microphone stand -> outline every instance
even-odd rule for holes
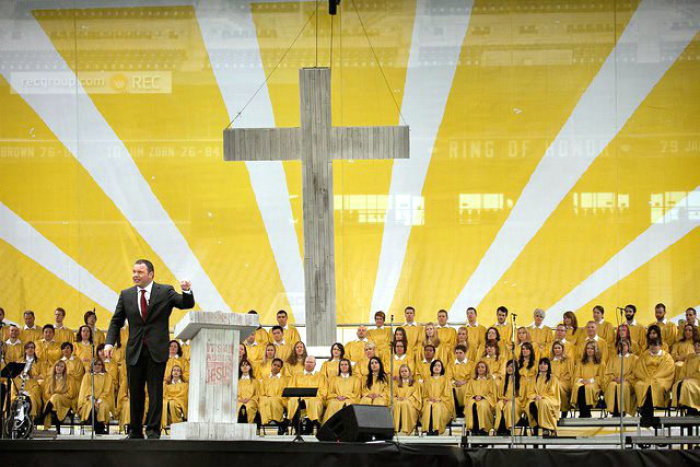
[[[518,371],[518,362],[516,358],[515,348],[516,328],[516,321],[517,315],[512,313],[511,314],[511,325],[512,329],[511,336],[511,347],[513,363],[513,371],[511,389],[511,393],[512,397],[511,402],[511,413],[512,417],[511,424],[511,443],[510,448],[513,449],[515,445],[516,412],[515,398],[516,394],[515,386],[516,380],[516,375]]]
[[[92,427],[91,434],[91,439],[94,440],[95,436],[95,394],[94,371],[95,355],[94,334],[91,344],[92,351],[91,366],[91,423]]]
[[[389,343],[390,349],[390,408],[392,416],[394,411],[394,350],[391,344],[391,340],[393,336],[393,329],[394,317],[393,313],[390,317],[390,339]]]
[[[621,340],[619,355],[620,353],[620,380],[618,392],[619,392],[620,428],[620,449],[625,450],[624,437],[624,425],[623,418],[625,413],[624,400],[624,357],[625,359],[624,350],[624,346]],[[618,307],[620,313],[620,317],[618,323],[622,321],[623,318],[624,308]],[[631,344],[631,341],[628,336],[628,340]],[[619,337],[619,330],[618,335]]]

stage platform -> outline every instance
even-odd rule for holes
[[[455,445],[379,443],[348,443],[260,441],[246,441],[236,442],[214,441],[136,440],[98,439],[38,440],[24,441],[0,441],[2,465],[10,467],[47,465],[62,466],[135,467],[139,466],[196,467],[250,466],[259,467],[302,466],[307,467],[360,466],[473,467],[511,467],[515,465],[530,465],[538,467],[583,467],[593,465],[597,467],[679,467],[700,465],[700,450],[568,450],[530,449],[463,449]]]

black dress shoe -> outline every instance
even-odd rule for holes
[[[134,433],[129,433],[125,439],[131,440],[136,439],[144,439],[144,437],[142,434]]]
[[[147,439],[160,439],[161,436],[160,433],[153,431],[147,431],[146,436],[147,434]]]

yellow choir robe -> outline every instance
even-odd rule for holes
[[[581,357],[578,356],[576,347],[571,342],[566,339],[559,341],[564,347],[564,353],[567,358],[574,360],[580,360]],[[554,357],[551,351],[551,345],[550,348],[544,355],[547,355],[551,361]]]
[[[602,320],[596,323],[597,327],[597,335],[601,337],[606,343],[608,347],[615,345],[616,332],[615,328],[609,321]]]
[[[10,326],[5,322],[3,322],[1,327],[0,325],[0,338],[3,342],[7,341],[10,337]]]
[[[673,323],[667,319],[663,319],[665,320],[662,322],[657,321],[650,324],[651,325],[656,325],[660,328],[661,332],[662,344],[667,345],[670,350],[676,342],[677,334],[677,326]]]
[[[496,404],[496,398],[497,388],[491,376],[488,374],[482,377],[473,378],[468,382],[466,392],[464,403],[465,408],[464,410],[467,426],[470,431],[481,430],[488,432],[493,428],[494,415],[494,411]],[[477,421],[474,416],[474,408],[476,408]],[[480,401],[474,398],[480,396]]]
[[[15,362],[21,362],[24,358],[24,345],[22,341],[18,339],[13,343],[8,340],[5,341],[3,348],[4,354],[4,359],[6,363]]]
[[[564,360],[562,360],[551,358],[551,373],[558,378],[560,395],[559,396],[561,411],[568,411],[571,407],[570,403],[575,369],[575,365],[573,359],[567,356]]]
[[[416,361],[407,354],[405,354],[399,357],[398,355],[394,354],[393,359],[393,372],[392,379],[398,378],[399,370],[402,365],[405,364],[409,367],[411,374],[414,375],[416,371]],[[385,372],[391,372],[390,365],[385,368]]]
[[[94,391],[96,402],[95,418],[97,422],[107,423],[109,421],[112,408],[112,401],[116,398],[112,392],[114,385],[109,374],[105,373],[94,374]],[[90,414],[92,407],[90,398],[92,395],[92,386],[91,375],[88,371],[83,377],[80,389],[78,401],[78,408],[81,420],[86,421],[91,421]]]
[[[163,393],[162,426],[166,427],[173,423],[183,422],[187,419],[188,405],[188,383],[182,380],[177,383],[164,384]]]
[[[339,360],[326,360],[322,365],[321,369],[321,373],[328,382],[331,378],[339,375]]]
[[[671,354],[675,362],[683,362],[690,356],[695,354],[693,341],[690,338],[684,341],[680,341],[676,342],[672,349]]]
[[[271,338],[268,332],[262,327],[260,327],[255,330],[255,342],[264,349],[267,343],[271,342]]]
[[[62,356],[62,360],[66,363],[68,376],[72,379],[76,387],[80,389],[80,387],[85,370],[82,362],[79,358],[73,355],[68,359]]]
[[[39,376],[38,364],[37,367],[33,366],[30,370],[25,381],[24,390],[29,396],[31,403],[31,416],[36,417],[41,411],[43,405],[42,398],[42,393],[41,380]],[[12,397],[13,401],[17,397],[18,393],[17,391],[22,388],[22,382],[21,375],[14,378],[12,386]]]
[[[537,349],[540,355],[546,354],[549,349],[550,349],[554,334],[553,330],[549,326],[543,325],[539,328],[533,324],[528,328],[533,346]]]
[[[420,344],[424,336],[424,327],[414,322],[412,325],[405,324],[402,326],[406,333],[408,344],[407,353],[412,355],[417,353]]]
[[[416,427],[421,407],[422,400],[420,390],[420,385],[416,382],[410,385],[408,380],[403,380],[399,386],[399,382],[394,382],[394,403],[393,410],[394,428],[397,433],[410,434]]]
[[[474,375],[475,362],[465,358],[465,360],[461,362],[455,359],[448,365],[452,383],[454,400],[456,406],[463,407],[467,389],[467,385]],[[458,385],[457,382],[463,383]]]
[[[297,343],[295,342],[301,341],[299,333],[295,326],[288,324],[283,330],[283,335],[282,339],[287,346],[291,348]],[[275,344],[274,338],[273,338],[271,333],[267,333],[269,334],[269,342]],[[279,353],[277,356],[280,358]],[[257,341],[257,334],[256,339]]]
[[[415,365],[415,369],[414,376],[415,380],[421,383],[429,378],[431,374],[430,371],[430,365],[433,363],[428,361],[424,359],[421,360],[417,360]],[[443,361],[443,365],[446,366],[444,363]],[[447,376],[447,371],[445,373]]]
[[[369,330],[368,333],[367,338],[375,343],[376,349],[376,353],[382,358],[389,358],[390,353],[390,344],[392,337],[390,328],[386,326]]]
[[[507,322],[502,325],[496,323],[492,326],[498,330],[500,338],[500,342],[503,346],[502,350],[510,352],[511,351],[507,350],[511,348],[512,325]],[[502,352],[502,356],[506,354]]]
[[[534,354],[534,365],[536,368],[540,357],[539,348],[539,347],[533,344]],[[520,358],[522,351],[522,345],[525,343],[521,343],[516,345],[516,353],[515,358],[518,359]],[[507,353],[510,354],[510,351]]]
[[[55,335],[54,340],[59,344],[59,348],[64,342],[69,342],[74,344],[76,339],[75,336],[75,332],[71,329],[65,326],[59,327],[61,328],[55,327]]]
[[[575,331],[573,328],[567,327],[566,336],[566,340],[570,342],[574,348],[576,348],[580,339],[585,339],[585,330],[581,328],[577,328]]]
[[[290,363],[285,361],[282,371],[285,376],[291,377],[304,372],[304,361],[299,361],[295,364]]]
[[[183,357],[169,357],[166,363],[166,369],[164,374],[165,379],[172,374],[172,368],[177,365],[181,368],[182,372],[182,377],[185,383],[189,381],[190,368],[189,361]]]
[[[529,369],[527,366],[527,360],[525,360],[523,366],[518,363],[518,371],[520,375],[521,379],[521,385],[526,384],[529,380],[534,379],[538,371],[538,358],[535,358],[533,365]]]
[[[439,325],[434,325],[439,338],[441,347],[444,347],[444,352],[449,358],[453,355],[454,350],[457,340],[457,333],[455,329],[447,325],[443,327]]]
[[[441,342],[437,347],[433,343],[429,343],[435,347],[434,359],[442,361],[444,364],[452,359],[454,354],[450,349]],[[416,353],[415,354],[417,363],[421,361],[425,358],[424,346],[428,344],[427,340],[420,343]]]
[[[485,343],[486,328],[479,324],[471,325],[467,323],[465,326],[467,330],[468,337],[467,338],[469,345],[467,354],[469,359],[474,360],[478,360],[478,351]]]
[[[244,406],[246,410],[247,423],[253,423],[258,410],[260,385],[259,381],[244,374],[238,381],[237,400],[237,413],[239,413]]]
[[[676,389],[673,393],[678,399],[677,405],[684,407],[688,407],[696,410],[700,410],[700,354],[695,354],[687,359],[683,369],[682,378],[678,384],[681,390]]]
[[[365,357],[353,365],[353,375],[360,377],[364,381],[370,372],[369,365],[369,359]],[[390,364],[382,359],[382,363],[384,368],[385,373],[390,374]],[[395,372],[399,368],[395,367]]]
[[[556,431],[557,425],[561,411],[559,382],[556,376],[552,375],[548,382],[544,376],[537,375],[534,379],[529,382],[527,386],[527,411],[529,422],[531,427],[538,426],[546,430]],[[537,409],[537,418],[535,419],[532,409],[532,403]],[[542,398],[537,399],[538,395]]]
[[[119,381],[116,398],[115,415],[118,419],[119,422],[120,432],[124,431],[126,425],[130,423],[130,407],[128,383],[126,365],[125,365],[119,369],[118,375]],[[145,407],[147,407],[146,403]]]
[[[453,417],[454,411],[453,397],[451,389],[451,382],[445,375],[439,376],[432,376],[423,382],[421,388],[421,394],[423,398],[421,418],[421,424],[424,431],[430,431],[432,421],[432,430],[442,434],[445,430],[447,425]],[[434,398],[436,402],[429,400]]]
[[[361,360],[365,358],[364,348],[366,343],[371,341],[367,338],[361,340],[358,339],[347,343],[345,346],[345,358],[348,358],[352,363],[356,363]],[[376,350],[376,343],[375,345],[375,352]]]
[[[69,410],[76,408],[76,404],[78,393],[78,387],[71,378],[67,377],[54,381],[48,380],[44,383],[43,398],[46,404],[51,403],[59,421],[65,419]],[[51,418],[47,416],[45,420],[45,428],[47,429],[51,423]]]
[[[647,348],[646,341],[646,330],[644,326],[636,324],[636,320],[633,325],[628,325],[630,333],[630,339],[634,347],[638,349],[638,354],[641,354]]]
[[[116,407],[119,382],[119,370],[118,365],[115,361],[110,359],[104,361],[104,370],[110,377],[112,383],[112,387],[109,392],[115,397],[110,402],[112,409]]]
[[[582,337],[579,341],[576,351],[575,360],[582,360],[585,351],[585,347],[588,342],[595,342],[600,352],[601,362],[607,362],[609,354],[607,342],[599,336],[597,335],[594,337],[596,338]]]
[[[638,406],[642,406],[645,402],[648,389],[651,388],[652,402],[654,407],[665,407],[668,401],[669,393],[673,384],[675,372],[675,366],[672,357],[666,352],[661,350],[658,355],[651,355],[650,351],[645,351],[639,358],[634,368],[634,388]]]
[[[283,376],[281,372],[277,375],[267,374],[260,382],[259,410],[262,424],[265,425],[271,421],[281,422],[284,418],[284,412],[287,406],[287,399],[282,397],[282,392],[289,384],[289,377]]]
[[[259,365],[262,361],[264,356],[265,350],[265,345],[261,345],[256,342],[252,345],[246,344],[245,343],[248,360],[251,364],[255,365]]]
[[[299,388],[318,388],[317,397],[308,397],[302,398],[306,407],[305,412],[308,419],[312,421],[319,421],[322,419],[324,406],[323,402],[326,396],[326,380],[320,372],[307,372],[302,368],[301,373],[297,373],[291,378],[290,387]],[[288,418],[292,419],[298,408],[298,398],[289,398],[288,403]]]
[[[366,377],[362,379],[362,390],[360,404],[371,405],[388,406],[390,398],[390,378],[388,374],[386,377],[386,382],[379,381],[375,375],[372,375],[372,387],[367,387],[367,379]],[[373,399],[369,397],[369,394],[377,394],[381,396]]]
[[[93,339],[95,343],[95,347],[99,346],[100,344],[104,344],[106,339],[106,332],[97,328],[93,328]]]
[[[268,360],[266,361],[262,361],[259,365],[253,366],[253,370],[255,378],[261,381],[263,378],[271,373],[271,368],[272,360]],[[284,364],[281,371],[284,375]]]
[[[526,388],[522,380],[519,387],[515,392],[515,399],[513,399],[513,390],[512,385],[514,384],[513,377],[504,375],[503,379],[495,381],[496,387],[496,392],[497,400],[495,408],[495,429],[500,429],[502,419],[506,430],[511,430],[513,426],[513,417],[512,412],[514,403],[515,407],[515,416],[517,421],[523,412],[525,405]]]
[[[486,363],[489,369],[489,372],[493,380],[500,379],[504,376],[505,372],[505,368],[507,363],[505,357],[501,356],[497,359],[487,355],[480,357],[479,361],[482,361]]]
[[[43,336],[43,330],[35,325],[33,328],[28,328],[24,327],[20,331],[19,339],[24,343],[31,342],[37,343]]]
[[[585,386],[585,405],[590,406],[595,406],[599,397],[605,377],[605,363],[596,364],[589,362],[583,363],[579,361],[575,367],[574,378],[572,390],[572,397],[571,401],[572,405],[577,406],[578,400],[578,391],[581,386]],[[582,380],[588,380],[594,379],[593,383],[584,384]]]
[[[73,343],[74,349],[73,355],[77,357],[83,364],[84,370],[89,373],[92,359],[92,347],[89,343],[84,345],[81,341]],[[95,345],[96,350],[97,345]]]
[[[328,381],[328,388],[326,398],[326,409],[324,415],[324,422],[326,421],[345,406],[358,403],[361,397],[362,389],[362,384],[359,377],[353,376],[336,376],[331,377]],[[344,400],[337,400],[340,396],[348,398]]]
[[[621,405],[621,396],[624,396],[624,412],[627,414],[632,414],[636,412],[637,407],[633,400],[633,393],[632,389],[634,385],[634,368],[638,359],[636,355],[628,353],[625,357],[624,364],[624,376],[623,395],[620,394],[620,384],[613,379],[620,377],[620,355],[611,355],[608,360],[606,365],[603,394],[608,412],[613,413],[616,401],[617,402],[618,411]]]
[[[280,358],[284,362],[286,362],[290,356],[293,350],[292,345],[294,344],[290,344],[285,338],[282,342],[274,342],[273,340],[273,344],[276,348],[276,358]]]

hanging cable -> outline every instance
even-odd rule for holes
[[[255,91],[251,97],[249,98],[241,109],[234,117],[225,128],[230,128],[233,123],[238,119],[263,87],[267,84],[272,75],[278,68],[287,55],[308,25],[316,14],[315,10],[309,17],[289,46],[282,55],[277,63],[268,74],[263,82]]]
[[[401,110],[396,99],[376,53],[370,39],[363,22],[356,5],[354,0],[351,0],[351,3],[355,11],[374,58],[379,68],[385,83],[395,105],[400,117],[404,124],[408,125],[401,112]]]

